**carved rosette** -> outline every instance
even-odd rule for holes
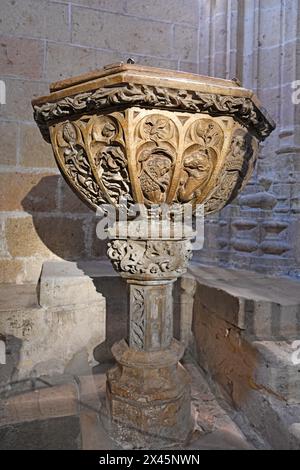
[[[108,245],[108,249],[107,253],[116,271],[124,277],[139,279],[159,279],[163,278],[170,279],[178,277],[186,271],[187,265],[192,256],[191,243],[189,240],[151,240],[147,241],[141,240],[127,240],[117,239],[111,241]]]

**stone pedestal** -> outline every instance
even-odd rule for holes
[[[186,239],[128,239],[122,238],[122,230],[117,230],[119,239],[113,239],[109,245],[108,254],[115,268],[128,283],[130,313],[129,337],[115,344],[111,350],[118,364],[107,375],[107,413],[106,420],[111,436],[123,446],[139,448],[152,448],[163,447],[185,442],[191,430],[190,389],[190,382],[188,374],[179,362],[184,352],[184,346],[173,338],[173,304],[172,291],[174,280],[184,272],[191,253],[190,241]]]
[[[138,351],[128,346],[127,341],[123,340],[113,346],[112,351],[118,365],[107,373],[107,406],[110,422],[110,435],[122,445],[138,448],[157,448],[182,443],[186,440],[191,429],[190,390],[190,381],[187,372],[178,362],[183,354],[183,347],[178,341],[173,340],[168,348],[153,352],[145,351]]]

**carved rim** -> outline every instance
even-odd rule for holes
[[[275,128],[275,124],[267,115],[265,110],[261,110],[247,97],[240,97],[168,88],[162,88],[154,86],[127,83],[113,87],[109,86],[71,96],[63,98],[55,102],[46,103],[41,105],[34,104],[34,117],[45,139],[49,141],[49,126],[57,121],[76,115],[97,113],[105,109],[118,107],[127,108],[133,106],[181,111],[187,111],[191,113],[206,113],[212,116],[231,116],[244,126],[260,140],[264,140]]]

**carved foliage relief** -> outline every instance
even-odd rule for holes
[[[256,162],[258,147],[258,142],[256,138],[252,136],[244,129],[240,128],[236,128],[233,132],[231,139],[230,147],[223,166],[219,174],[216,186],[208,201],[205,205],[205,212],[206,214],[214,212],[221,209],[233,200],[251,177]]]
[[[144,294],[143,287],[131,286],[130,291],[130,302],[131,306],[130,313],[130,346],[137,349],[143,349],[145,341],[145,324],[146,320],[145,316],[144,299]]]
[[[208,183],[212,175],[222,151],[224,140],[223,132],[219,124],[209,119],[198,119],[187,127],[184,140],[186,148],[183,154],[182,167],[178,192],[178,202],[188,202],[194,198],[201,196],[203,187]]]
[[[120,123],[115,117],[109,116],[95,116],[89,121],[87,132],[87,145],[90,157],[92,167],[99,182],[104,188],[109,200],[118,205],[120,198],[127,196],[128,201],[132,201],[131,188],[127,165],[127,159],[123,129]]]
[[[229,117],[226,122],[219,118],[213,118],[185,113],[172,113],[165,111],[151,111],[132,108],[132,110],[104,115],[82,116],[78,120],[61,122],[51,127],[51,140],[59,167],[70,184],[88,204],[95,208],[104,203],[111,203],[118,206],[121,198],[127,198],[128,203],[139,202],[148,205],[166,203],[206,202],[206,212],[212,212],[221,208],[236,195],[249,178],[252,172],[256,155],[257,139]]]
[[[94,176],[88,158],[84,141],[84,132],[86,125],[86,120],[83,119],[80,123],[68,121],[57,125],[52,128],[51,137],[53,147],[58,164],[64,176],[68,182],[81,196],[84,200],[94,208],[105,202],[101,189]]]
[[[132,201],[131,186],[127,166],[127,159],[122,124],[113,116],[87,116],[75,121],[67,121],[53,126],[51,133],[52,144],[59,166],[70,185],[76,189],[84,200],[94,208],[104,203],[118,204],[121,197],[126,196],[128,201]]]
[[[191,245],[189,241],[163,241],[121,240],[115,239],[108,244],[108,249],[107,254],[116,270],[126,276],[137,275],[148,275],[154,278],[167,277],[175,277],[185,272],[188,262],[192,255]]]

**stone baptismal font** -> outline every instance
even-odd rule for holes
[[[49,95],[33,100],[34,116],[44,138],[51,143],[57,164],[64,178],[77,195],[94,210],[102,207],[105,214],[113,207],[116,213],[115,221],[109,228],[108,255],[115,269],[127,281],[129,294],[129,336],[111,347],[117,365],[107,372],[106,404],[101,413],[104,425],[114,440],[125,447],[156,448],[184,443],[192,430],[189,376],[179,361],[184,353],[184,346],[173,337],[172,292],[174,281],[185,272],[192,251],[193,229],[185,225],[185,208],[204,207],[205,215],[218,211],[235,198],[249,180],[255,166],[259,142],[265,139],[274,128],[274,124],[251,91],[241,87],[236,80],[227,80],[155,68],[120,63],[107,66],[101,70],[51,84]],[[166,207],[171,207],[167,217],[164,211]]]

